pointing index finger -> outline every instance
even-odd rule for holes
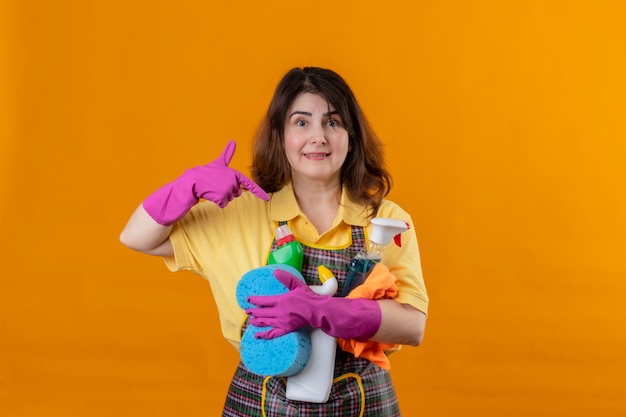
[[[257,184],[252,180],[243,174],[238,171],[238,180],[241,185],[246,189],[251,192],[258,197],[266,201],[269,201],[269,197],[267,193]]]

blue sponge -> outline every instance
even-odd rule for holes
[[[273,264],[254,269],[243,275],[238,284],[236,290],[236,298],[238,303],[241,308],[246,309],[254,306],[247,301],[247,297],[259,295],[277,295],[287,293],[288,289],[272,275],[276,269],[281,269],[291,273],[303,281],[304,279],[299,271],[290,265],[282,264]]]
[[[289,333],[285,335],[272,339],[258,339],[253,335],[258,332],[270,329],[269,327],[258,327],[249,325],[241,340],[241,346],[240,353],[241,359],[248,369],[253,372],[265,376],[270,375],[280,377],[286,377],[294,375],[301,371],[306,365],[309,359],[311,351],[311,341],[308,332],[301,330]]]
[[[268,330],[268,327],[257,327],[249,324],[242,338],[240,348],[240,355],[243,362],[250,371],[265,376],[269,375],[285,377],[297,374],[306,366],[311,353],[311,344],[310,337],[307,331],[303,329],[272,339],[258,339],[254,336],[257,332]],[[288,265],[282,264],[274,264],[251,270],[243,275],[236,288],[236,295],[237,301],[241,308],[246,309],[254,306],[247,301],[249,296],[258,295],[278,295],[288,292],[287,288],[274,277],[273,272],[279,268],[289,272],[304,281],[304,279],[298,270]]]

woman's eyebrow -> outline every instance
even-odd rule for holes
[[[296,110],[289,115],[288,118],[290,118],[295,115],[298,114],[307,116],[312,117],[312,113],[304,111],[300,111]],[[323,114],[323,117],[326,117],[334,115],[340,113],[336,110],[332,110],[334,111],[330,111]]]
[[[288,118],[290,118],[294,115],[298,114],[305,115],[311,117],[312,115],[312,113],[303,111],[295,111],[289,115]]]

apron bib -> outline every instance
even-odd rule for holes
[[[396,394],[388,371],[381,368],[362,358],[355,358],[353,354],[345,352],[337,346],[333,385],[327,403],[313,403],[289,400],[285,395],[287,378],[257,375],[251,372],[240,362],[230,385],[223,412],[223,417],[276,417],[280,416],[359,417],[396,417],[400,415]],[[339,282],[338,295],[341,291],[347,277],[350,262],[365,245],[363,227],[351,226],[351,243],[347,248],[337,249],[324,249],[303,245],[304,257],[302,274],[308,285],[320,285],[317,268],[321,263],[332,271]],[[275,238],[271,250],[278,248]]]

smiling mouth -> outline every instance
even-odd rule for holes
[[[330,155],[329,153],[307,153],[303,154],[305,157],[316,158],[322,157],[326,157]]]

